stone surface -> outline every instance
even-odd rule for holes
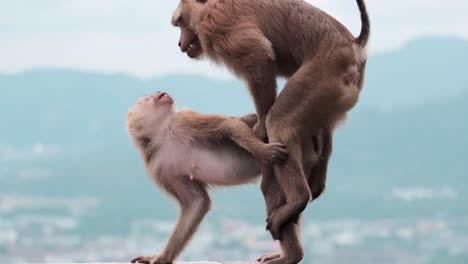
[[[258,264],[258,262],[248,262],[242,261],[244,262],[238,261],[221,262],[211,261],[196,261],[194,262],[176,262],[173,264]],[[130,264],[130,262],[97,262],[89,263],[91,262],[81,263],[63,263],[59,262],[61,263],[53,263],[56,264]],[[46,263],[37,263],[40,264],[48,264]]]

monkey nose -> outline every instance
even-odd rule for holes
[[[179,48],[181,45],[181,41],[179,41],[178,44]]]

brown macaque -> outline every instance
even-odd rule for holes
[[[256,115],[250,115],[239,118],[202,114],[186,110],[175,111],[174,102],[170,95],[164,92],[158,92],[153,95],[141,98],[128,112],[127,121],[128,131],[141,154],[148,174],[168,195],[177,200],[181,208],[177,223],[165,247],[160,255],[147,257],[141,256],[135,258],[131,261],[151,264],[172,263],[182,251],[197,229],[202,220],[210,208],[211,201],[207,191],[207,186],[227,186],[244,184],[253,182],[261,175],[261,164],[283,162],[288,158],[288,153],[284,145],[279,143],[266,144],[253,134],[252,126],[256,123]]]
[[[269,142],[280,142],[286,145],[290,155],[285,163],[262,168],[262,187],[268,212],[267,227],[274,238],[281,240],[283,252],[280,257],[272,260],[267,263],[295,263],[302,258],[302,252],[296,248],[297,234],[289,234],[296,227],[291,227],[310,201],[314,199],[314,190],[320,190],[325,183],[315,179],[310,181],[306,167],[313,167],[312,171],[316,174],[326,174],[327,164],[323,161],[313,166],[303,162],[309,154],[304,147],[312,139],[322,138],[323,146],[331,146],[332,134],[337,125],[356,104],[363,86],[367,56],[366,48],[370,31],[370,24],[364,1],[357,0],[362,22],[361,31],[359,37],[354,37],[345,26],[321,10],[301,0],[180,0],[180,4],[173,15],[172,24],[181,28],[181,34],[179,44],[181,51],[186,53],[191,58],[200,58],[205,57],[219,64],[223,64],[246,83],[255,103],[258,120],[253,129],[256,135],[262,139],[268,138]],[[278,203],[278,196],[269,190],[271,185],[279,185],[285,197],[284,202]],[[285,86],[277,98],[277,85],[276,80],[278,76],[288,78]]]

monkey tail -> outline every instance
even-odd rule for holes
[[[362,23],[360,35],[355,39],[355,43],[357,43],[360,47],[364,47],[367,45],[370,33],[370,21],[369,16],[367,12],[366,6],[364,2],[364,0],[357,0],[357,3],[360,11],[361,17],[361,23]]]

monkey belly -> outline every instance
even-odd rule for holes
[[[206,183],[212,185],[217,185],[224,186],[244,184],[255,181],[258,176],[260,176],[260,164],[250,153],[234,144],[230,144],[226,143],[215,147],[197,148],[192,151],[192,166],[190,176],[192,178]]]

